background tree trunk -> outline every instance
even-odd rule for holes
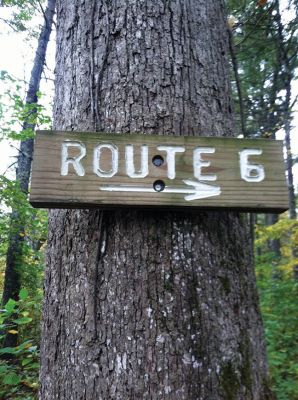
[[[48,264],[46,273],[41,356],[41,399],[103,399],[175,399],[180,400],[209,399],[247,399],[260,400],[272,398],[267,387],[267,371],[263,334],[250,252],[249,231],[240,214],[223,212],[181,212],[138,210],[93,211],[69,210],[52,210],[49,220]],[[59,0],[57,12],[58,23],[55,114],[55,129],[155,134],[229,136],[233,134],[233,122],[231,106],[227,57],[229,43],[223,0],[160,1],[148,0],[108,2],[91,0],[79,1]]]
[[[18,300],[19,292],[21,288],[21,281],[20,277],[23,260],[23,245],[25,237],[25,222],[17,209],[13,209],[11,214],[10,223],[10,232],[8,240],[9,244],[7,249],[3,296],[2,297],[2,304],[5,305],[9,299]],[[30,80],[26,98],[26,105],[35,105],[38,101],[37,93],[39,89],[46,56],[47,46],[50,38],[55,10],[55,0],[48,0],[44,15],[44,22],[38,39],[38,43],[31,72]],[[27,196],[31,171],[31,166],[33,154],[33,138],[21,141],[17,163],[16,174],[16,179],[20,186],[21,191]],[[17,346],[18,335],[8,333],[3,342],[3,347]],[[23,131],[30,129],[35,131],[35,125],[27,121],[32,115],[24,122]],[[35,113],[34,108],[31,113]]]
[[[285,144],[287,156],[286,157],[286,164],[289,195],[289,215],[290,219],[297,219],[295,193],[293,171],[293,162],[291,146],[291,139],[290,135],[291,131],[292,109],[291,100],[292,95],[291,90],[291,84],[294,77],[294,70],[291,66],[291,59],[286,44],[285,33],[285,29],[282,23],[279,0],[275,0],[276,17],[278,32],[278,40],[279,58],[280,56],[279,64],[283,66],[283,72],[282,77],[283,87],[286,93],[283,108],[284,106],[283,122],[285,133]]]
[[[269,239],[267,243],[268,243],[268,250],[273,252],[276,259],[279,260],[281,256],[281,246],[280,239]],[[266,226],[271,226],[278,222],[278,214],[265,214],[265,222]]]

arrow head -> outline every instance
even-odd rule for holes
[[[220,195],[221,193],[221,188],[218,186],[210,185],[196,181],[190,180],[183,180],[184,183],[189,186],[192,186],[194,189],[192,194],[185,196],[185,200],[188,201],[206,198]]]

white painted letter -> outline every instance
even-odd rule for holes
[[[265,177],[265,173],[264,168],[262,165],[254,164],[249,164],[248,161],[248,157],[251,155],[261,155],[263,150],[259,149],[246,149],[239,152],[240,158],[240,166],[241,178],[246,181],[249,182],[259,182],[263,181]]]
[[[181,153],[185,151],[185,147],[173,146],[158,146],[157,149],[161,151],[165,151],[167,153],[166,157],[167,167],[167,175],[169,179],[174,179],[176,175],[175,168],[175,154],[177,153]]]
[[[205,153],[210,154],[215,153],[215,148],[207,147],[201,147],[203,148],[198,148],[194,149],[193,156],[193,163],[194,175],[198,180],[213,181],[217,180],[217,176],[214,174],[206,174],[202,175],[202,173],[201,168],[206,167],[210,166],[210,161],[206,161],[202,160],[201,156],[202,152],[203,154]]]
[[[135,171],[134,160],[134,150],[133,145],[126,145],[125,148],[125,153],[126,171],[127,175],[132,178],[143,178],[147,176],[148,174],[148,146],[146,145],[142,145],[141,148],[141,167],[139,171],[137,172]]]
[[[117,173],[118,169],[118,149],[115,145],[111,144],[101,144],[94,148],[93,167],[93,169],[94,173],[100,177],[108,178],[112,177]],[[107,171],[104,171],[100,166],[100,160],[103,148],[104,149],[108,149],[111,153],[111,169]]]
[[[82,158],[86,155],[86,148],[84,144],[80,142],[74,141],[65,141],[62,143],[61,150],[61,175],[64,176],[68,175],[69,165],[71,164],[73,167],[78,176],[83,176],[85,175],[85,171],[81,163],[80,162]],[[68,150],[71,147],[79,149],[80,153],[78,156],[74,157],[69,157]]]

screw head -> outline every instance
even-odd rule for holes
[[[163,165],[164,164],[164,160],[162,156],[158,155],[156,155],[152,158],[152,162],[154,166],[159,167]]]
[[[162,180],[158,180],[153,183],[153,187],[155,191],[160,192],[164,190],[165,188],[165,184]]]

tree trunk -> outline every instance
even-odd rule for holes
[[[296,202],[293,172],[293,160],[291,146],[291,130],[292,112],[291,99],[292,95],[291,90],[291,84],[294,77],[293,74],[294,68],[290,66],[290,57],[286,48],[285,40],[285,29],[282,23],[281,17],[279,0],[276,0],[275,5],[279,48],[280,54],[280,63],[283,67],[283,72],[282,76],[283,88],[285,89],[286,93],[285,99],[283,105],[284,110],[283,119],[284,117],[285,142],[287,154],[286,159],[289,194],[289,215],[290,219],[297,219],[296,206]]]
[[[51,210],[50,216],[41,355],[41,399],[77,400],[82,399],[110,400],[155,399],[187,400],[202,399],[247,399],[260,400],[272,398],[268,389],[265,349],[251,257],[247,225],[239,214],[226,212],[183,212],[121,209],[115,210]],[[153,0],[83,1],[59,0],[57,11],[57,64],[56,68],[55,129],[128,133],[137,132],[146,134],[232,136],[234,127],[231,107],[228,64],[228,36],[223,0],[157,1]]]
[[[291,99],[292,95],[291,90],[291,85],[293,78],[293,72],[294,68],[291,68],[289,55],[286,46],[284,28],[281,17],[279,0],[276,0],[275,4],[277,25],[278,29],[278,42],[280,57],[280,63],[283,67],[283,86],[286,92],[283,108],[284,107],[283,121],[285,133],[286,161],[287,180],[289,193],[289,218],[296,220],[297,216],[296,207],[296,201],[293,171],[293,161],[291,145],[291,130],[292,112]],[[293,275],[294,279],[298,279],[298,265],[294,265],[293,270]],[[297,250],[293,247],[292,252],[293,259],[297,257]]]
[[[10,234],[8,240],[9,243],[6,258],[6,264],[2,302],[3,306],[11,298],[18,301],[18,295],[21,288],[21,282],[20,275],[22,266],[23,254],[22,250],[25,236],[25,222],[21,216],[20,211],[16,209],[12,211],[10,222]],[[36,51],[27,94],[26,99],[26,104],[37,104],[38,99],[36,94],[39,90],[42,73],[45,61],[47,47],[50,37],[55,9],[55,0],[49,0],[44,15],[44,23],[38,41],[38,45]],[[31,165],[33,154],[33,139],[29,139],[21,141],[17,164],[16,175],[16,179],[19,183],[21,191],[27,196],[31,170]],[[16,346],[18,336],[8,333],[5,338],[3,346]],[[25,121],[23,127],[24,131],[30,129],[34,131],[36,126]]]
[[[269,252],[270,251],[273,252],[276,259],[279,260],[281,256],[281,246],[280,239],[269,239],[267,243]],[[266,214],[265,217],[265,222],[266,226],[271,226],[278,222],[278,214]],[[273,275],[276,275],[276,271],[273,271]]]
[[[290,219],[296,219],[297,215],[296,210],[295,190],[293,180],[293,161],[292,156],[290,135],[291,131],[292,110],[291,101],[291,83],[293,79],[293,75],[294,67],[291,68],[290,59],[286,45],[285,33],[285,29],[282,22],[280,8],[280,4],[279,0],[275,0],[274,4],[276,13],[275,17],[277,24],[277,35],[279,58],[279,64],[283,67],[282,80],[282,86],[286,93],[284,102],[283,103],[283,126],[285,131],[286,161],[287,176],[289,192],[289,215]]]
[[[231,61],[233,69],[235,80],[236,85],[239,104],[239,108],[240,122],[241,130],[240,132],[243,136],[244,137],[248,136],[246,132],[244,107],[242,91],[241,84],[241,80],[240,80],[238,63],[237,54],[235,49],[232,28],[228,28],[229,40],[229,46]]]

